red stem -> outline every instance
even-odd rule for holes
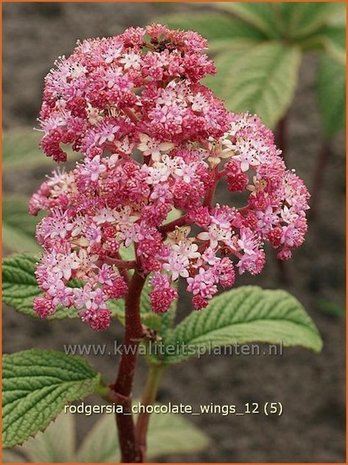
[[[219,180],[219,175],[218,166],[217,166],[213,169],[212,174],[213,178],[214,176],[214,182],[212,186],[208,191],[206,194],[203,204],[204,206],[211,207],[212,201],[214,197],[215,192],[218,180]]]
[[[121,451],[121,459],[123,463],[139,463],[143,461],[143,454],[137,442],[135,434],[135,427],[132,412],[132,401],[131,396],[136,364],[138,345],[143,336],[143,329],[140,317],[140,297],[145,282],[145,278],[135,271],[130,283],[129,290],[125,302],[125,322],[124,351],[121,357],[118,373],[115,384],[111,386],[113,401],[123,405],[123,413],[116,414],[116,421],[118,429],[119,444]]]
[[[134,114],[132,110],[128,108],[124,108],[123,111],[128,117],[132,122],[137,123],[138,123],[138,119],[136,115]]]

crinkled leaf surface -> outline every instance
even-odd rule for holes
[[[3,443],[4,447],[10,447],[20,444],[38,432],[44,430],[53,419],[63,410],[64,406],[70,402],[83,398],[95,392],[100,382],[100,376],[83,358],[68,356],[61,352],[37,349],[33,349],[11,354],[6,354],[3,358]]]
[[[3,302],[9,306],[14,308],[21,313],[38,319],[37,313],[33,310],[33,299],[41,295],[41,291],[38,287],[35,275],[35,270],[39,257],[31,254],[18,254],[5,257],[3,261],[2,280],[3,278]],[[164,335],[171,325],[175,315],[176,302],[173,303],[169,311],[161,315],[155,314],[151,309],[149,294],[151,288],[146,283],[141,296],[141,311],[143,324],[154,330]],[[116,316],[123,324],[125,306],[124,299],[109,300],[108,306],[113,316]],[[78,318],[78,311],[74,308],[65,308],[61,307],[47,319]],[[70,284],[74,287],[79,287],[81,282],[75,281]]]
[[[209,78],[206,82],[220,97],[224,99],[229,109],[235,112],[248,112],[258,114],[267,126],[273,127],[285,113],[292,101],[296,86],[301,55],[300,48],[285,46],[276,42],[270,42],[236,51],[230,50],[219,55],[216,61],[218,72],[217,78]]]
[[[226,345],[241,344],[254,342],[280,344],[284,346],[301,346],[319,353],[322,347],[322,340],[313,322],[297,299],[286,292],[281,290],[263,290],[259,287],[246,286],[225,292],[214,298],[206,308],[199,312],[193,312],[177,325],[164,342],[164,345],[157,358],[164,363],[177,363],[185,360],[194,355],[201,348],[212,348]]]
[[[3,261],[2,270],[2,298],[4,303],[14,308],[21,313],[33,317],[38,318],[33,308],[33,298],[41,295],[41,291],[38,287],[35,275],[35,271],[36,265],[40,256],[29,254],[17,254],[5,257]],[[75,308],[62,308],[57,309],[55,314],[49,317],[49,319],[75,318],[79,315]],[[78,282],[75,282],[76,287],[78,287]]]

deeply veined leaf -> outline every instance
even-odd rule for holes
[[[298,300],[283,290],[263,290],[259,287],[245,286],[237,289],[225,292],[213,299],[206,309],[199,312],[193,312],[178,325],[164,342],[160,355],[161,363],[175,363],[183,361],[196,354],[198,350],[203,348],[207,349],[226,345],[241,344],[256,342],[278,344],[285,346],[299,346],[319,352],[322,346],[321,338],[314,324]]]
[[[256,28],[268,38],[275,39],[279,37],[280,35],[278,28],[278,20],[276,12],[274,9],[272,4],[268,2],[260,2],[256,3],[248,2],[243,3],[237,2],[220,2],[215,4],[216,7],[224,11],[234,14],[236,18],[240,19],[255,28]]]
[[[2,298],[4,303],[14,308],[21,313],[33,317],[38,317],[33,309],[33,299],[41,295],[41,291],[38,286],[35,275],[36,265],[39,259],[38,255],[26,254],[18,254],[5,257],[3,261],[2,270]],[[50,316],[48,319],[74,318],[78,316],[76,309],[72,308],[59,308],[54,315]]]
[[[217,60],[218,76],[215,82],[213,78],[207,82],[219,96],[225,100],[229,110],[236,112],[243,112],[247,111],[258,114],[267,126],[273,127],[285,113],[290,105],[293,98],[296,86],[301,54],[299,49],[295,47],[287,47],[275,42],[271,42],[253,47],[246,51],[235,53],[227,52],[219,56]]]
[[[260,30],[237,18],[224,14],[216,12],[208,12],[210,13],[179,14],[167,15],[159,17],[158,20],[161,24],[166,24],[168,27],[176,29],[193,30],[198,32],[209,41],[208,46],[210,49],[210,42],[228,39],[232,42],[238,39],[247,39],[257,41],[265,39],[267,37]]]
[[[283,2],[278,5],[274,4],[274,8],[279,8],[281,15],[282,27],[285,37],[293,39],[298,39],[306,37],[318,31],[326,22],[331,10],[331,5],[325,2],[321,3],[315,2],[295,2],[289,3]]]
[[[34,438],[31,438],[22,445],[16,449],[27,457],[29,462],[42,463],[60,463],[73,462],[75,457],[75,438],[76,434],[75,427],[75,420],[73,414],[62,412],[53,422],[49,424],[45,431],[37,433]]]
[[[203,449],[207,446],[209,441],[207,436],[196,427],[178,414],[165,414],[158,413],[151,415],[147,440],[148,446],[147,456],[150,460],[160,456],[172,454],[185,454],[199,451]],[[116,433],[115,423],[113,415],[104,415],[95,425],[90,431],[83,442],[77,454],[77,458],[78,462],[103,463],[119,462],[119,448],[117,442],[115,441]]]
[[[69,402],[83,398],[95,392],[100,382],[100,375],[91,368],[82,358],[69,356],[61,352],[35,349],[16,353],[3,356],[3,447],[11,447],[22,443],[30,437],[45,429],[48,425],[63,409]]]
[[[28,200],[25,196],[12,195],[3,197],[3,222],[2,226],[3,238],[3,245],[5,249],[11,252],[39,252],[41,248],[35,239],[35,229],[38,219],[29,215],[28,210]]]
[[[253,48],[250,44],[244,47],[233,49],[228,48],[228,54],[225,47],[224,53],[220,53],[218,57],[215,60],[217,67],[217,71],[216,75],[212,76],[208,76],[203,79],[202,83],[208,87],[214,90],[219,98],[224,98],[224,94],[223,90],[225,85],[228,80],[228,76],[231,70],[231,66],[246,53],[249,53]],[[228,106],[228,102],[224,103]],[[220,42],[215,42],[218,44]]]
[[[38,287],[34,273],[36,264],[38,260],[38,256],[27,254],[16,254],[4,258],[2,268],[2,297],[4,303],[27,315],[34,316],[34,312],[32,306],[33,297],[39,296],[41,292]]]
[[[326,137],[329,138],[333,137],[338,131],[344,128],[345,122],[345,95],[346,91],[345,82],[345,66],[328,56],[321,56],[318,70],[317,93],[322,127]]]
[[[37,314],[33,309],[33,299],[42,294],[37,284],[35,273],[36,265],[40,257],[32,254],[17,254],[5,257],[3,261],[2,270],[2,299],[5,304],[14,308],[21,313],[31,317],[38,318]],[[78,318],[78,311],[74,308],[69,308],[59,307],[54,314],[48,317],[49,320],[53,319]],[[123,300],[112,301],[110,305],[111,314],[116,315],[123,312],[124,304]],[[71,283],[71,287],[80,287],[81,283],[74,279]]]
[[[17,254],[6,257],[3,261],[2,277],[3,285],[2,296],[3,302],[9,306],[14,308],[21,313],[31,317],[39,318],[33,308],[33,299],[42,294],[37,284],[35,273],[36,265],[38,261],[39,257],[31,254]],[[160,315],[153,312],[150,304],[149,293],[151,288],[146,284],[141,295],[141,303],[140,303],[142,323],[162,335],[166,334],[170,327],[175,316],[176,302],[174,302],[168,312]],[[124,318],[125,304],[124,299],[108,301],[107,306],[110,310],[113,316],[116,316],[124,324]],[[74,318],[79,318],[79,312],[74,308],[69,308],[59,307],[54,314],[48,317],[49,320],[55,319]],[[72,281],[71,287],[79,287],[81,283],[77,281]]]

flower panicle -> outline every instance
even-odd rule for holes
[[[40,120],[43,136],[40,144],[44,152],[58,162],[65,161],[64,143],[84,155],[72,171],[56,170],[30,199],[29,212],[35,215],[42,209],[48,213],[38,225],[36,235],[45,252],[35,274],[44,295],[34,300],[34,308],[41,317],[51,316],[59,306],[76,308],[82,320],[96,330],[106,329],[112,320],[107,301],[122,298],[127,294],[129,274],[135,270],[149,277],[151,306],[154,312],[165,312],[178,296],[175,283],[180,278],[185,280],[195,309],[203,309],[218,290],[233,287],[237,273],[260,274],[265,263],[264,244],[269,243],[283,260],[290,258],[293,250],[303,243],[307,227],[306,216],[309,194],[302,180],[292,171],[287,170],[280,152],[275,145],[273,133],[255,115],[230,113],[211,91],[199,82],[204,76],[215,72],[215,66],[205,53],[206,41],[194,32],[172,31],[161,25],[153,25],[146,28],[130,28],[117,37],[86,40],[79,44],[71,56],[60,58],[46,78]],[[231,194],[231,206],[213,203],[216,184],[224,185]],[[246,204],[242,207],[232,206],[233,193],[241,194]],[[78,279],[82,287],[72,287],[72,280]],[[171,220],[173,212],[180,213],[180,219]]]

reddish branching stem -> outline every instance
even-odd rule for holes
[[[115,400],[123,405],[123,413],[116,414],[116,419],[118,430],[119,443],[121,451],[121,458],[123,463],[138,463],[143,461],[143,455],[137,442],[135,434],[135,428],[131,410],[132,402],[131,397],[137,357],[137,351],[138,345],[143,336],[143,329],[140,316],[140,297],[145,282],[145,278],[135,271],[130,283],[129,290],[125,302],[125,324],[124,351],[121,357],[118,373],[115,384],[111,386],[112,395]]]
[[[128,117],[132,122],[137,123],[138,123],[138,119],[134,112],[130,109],[128,108],[124,108],[123,111]]]
[[[211,187],[207,192],[204,199],[203,205],[209,207],[211,207],[212,203],[214,197],[219,176],[218,166],[216,166],[212,172],[213,180],[212,186]]]

